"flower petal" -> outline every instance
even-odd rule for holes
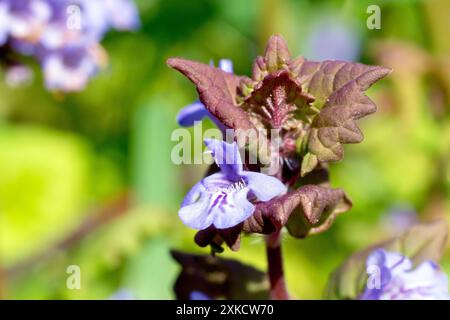
[[[224,141],[213,139],[205,139],[204,143],[207,147],[207,148],[211,150],[216,163],[220,168],[222,172],[230,181],[235,182],[240,180],[240,173],[242,172],[243,168],[242,160],[239,151],[239,149],[236,143],[228,143]]]
[[[210,213],[214,220],[213,223],[217,229],[226,229],[235,226],[244,221],[252,215],[254,211],[254,205],[248,201],[247,196],[250,188],[242,188],[244,189],[228,192],[216,193],[212,198],[214,199],[210,208],[209,209]]]
[[[369,288],[363,294],[360,299],[363,300],[377,300],[382,293],[382,289],[386,287],[392,278],[391,270],[388,266],[386,261],[389,260],[389,265],[396,267],[397,263],[403,256],[392,255],[386,252],[382,247],[373,251],[368,257],[366,261],[366,270],[368,274],[372,274],[374,272],[374,268],[378,268],[377,274],[376,274],[379,278],[379,287]]]
[[[201,121],[201,120],[209,115],[209,113],[201,102],[197,101],[180,110],[177,116],[177,121],[180,126],[189,127],[189,126],[193,126],[195,121]]]
[[[210,203],[211,199],[211,195],[207,191],[204,185],[202,180],[192,187],[192,188],[188,193],[185,198],[178,213],[180,218],[184,224],[194,229],[201,230],[205,229],[211,225],[213,221],[211,215],[208,215],[208,207]]]
[[[105,3],[106,9],[111,21],[110,22],[113,27],[119,30],[133,30],[137,29],[140,25],[139,13],[137,8],[133,2],[128,0],[110,0]]]
[[[190,293],[190,300],[212,300],[208,295],[200,291],[195,291],[195,290]]]
[[[408,257],[396,252],[388,252],[381,248],[372,252],[367,259],[367,273],[372,276],[380,276],[380,288],[371,288],[367,287],[360,299],[383,300],[444,299],[450,299],[448,291],[448,280],[446,274],[441,271],[437,265],[430,260],[423,262],[414,268],[412,262]],[[371,274],[369,267],[377,266],[380,270],[380,274]]]
[[[385,266],[390,269],[392,276],[406,272],[412,269],[413,265],[412,261],[408,258],[407,257],[395,252],[385,252]],[[383,250],[384,252],[384,249],[380,249]]]
[[[233,73],[233,64],[231,60],[227,59],[221,59],[220,61],[219,59],[218,67],[222,70],[231,73]]]
[[[277,196],[286,193],[287,189],[285,185],[279,180],[277,178],[260,173],[254,172],[246,171],[240,174],[242,176],[253,193],[260,201],[268,201]]]
[[[403,291],[410,294],[407,298],[414,299],[450,299],[450,296],[448,292],[448,279],[445,273],[440,270],[438,266],[431,261],[426,261],[421,264],[411,271],[399,275],[400,280],[403,285]]]

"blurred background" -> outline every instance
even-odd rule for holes
[[[180,268],[168,255],[171,248],[200,253],[209,253],[193,243],[194,231],[184,226],[176,215],[185,192],[204,175],[206,167],[199,165],[174,166],[171,161],[171,133],[177,126],[175,117],[179,109],[197,99],[194,87],[184,78],[164,64],[168,57],[179,56],[208,63],[223,58],[232,59],[236,74],[250,74],[253,58],[262,52],[270,34],[279,33],[287,40],[293,56],[302,55],[310,59],[342,59],[392,67],[394,72],[367,92],[379,107],[378,112],[360,122],[365,136],[362,144],[345,146],[345,160],[331,166],[331,185],[344,189],[355,204],[351,211],[339,217],[331,229],[325,233],[302,240],[284,236],[285,270],[289,289],[296,298],[317,299],[322,296],[329,273],[353,252],[400,232],[415,222],[440,217],[450,220],[450,8],[449,0],[349,0],[345,1],[259,0],[137,0],[142,26],[135,32],[109,32],[102,42],[109,56],[108,65],[78,93],[63,94],[46,91],[39,66],[30,60],[34,78],[23,85],[13,87],[3,80],[0,84],[0,299],[106,299],[120,295],[141,299],[174,299],[172,287]],[[224,255],[265,270],[264,240],[257,236],[245,236],[239,253],[225,249]],[[67,267],[75,264],[81,269],[81,289],[67,290]],[[370,30],[366,26],[368,5],[378,5],[381,10],[381,28]],[[450,275],[450,246],[441,264]],[[214,126],[206,120],[203,129]]]

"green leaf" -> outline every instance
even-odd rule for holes
[[[386,250],[400,252],[411,259],[415,265],[427,260],[431,260],[435,262],[439,261],[444,251],[448,235],[448,228],[447,223],[443,220],[435,220],[435,221],[418,225],[412,227],[402,235],[388,242],[383,246]]]
[[[302,177],[306,175],[308,173],[314,170],[315,169],[318,163],[318,159],[317,156],[311,153],[307,153],[303,159],[301,166],[301,175]]]

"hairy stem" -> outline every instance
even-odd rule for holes
[[[268,274],[270,282],[270,291],[271,299],[276,300],[285,300],[289,299],[289,294],[288,294],[284,277],[281,244],[281,232],[276,232],[266,237],[266,250],[268,262]]]

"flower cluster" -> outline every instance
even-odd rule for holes
[[[37,59],[43,70],[46,87],[51,90],[68,91],[78,91],[84,88],[87,82],[106,61],[106,55],[100,43],[106,32],[112,28],[119,30],[133,30],[139,26],[139,19],[137,10],[132,0],[0,0],[0,42],[1,52],[13,51],[23,55],[30,55]],[[16,60],[8,63],[17,64]]]
[[[221,130],[226,141],[210,140],[204,141],[217,163],[210,168],[208,175],[193,187],[182,203],[179,216],[186,225],[198,230],[195,240],[201,246],[211,245],[215,249],[224,242],[234,250],[238,250],[241,231],[252,233],[272,234],[286,227],[291,235],[301,238],[327,230],[337,216],[351,208],[351,202],[342,190],[330,188],[328,181],[328,163],[341,160],[343,156],[343,143],[359,143],[364,138],[355,121],[376,111],[376,106],[363,92],[374,83],[389,74],[390,69],[342,61],[310,62],[302,57],[292,58],[285,42],[280,36],[271,36],[264,56],[257,57],[254,64],[252,77],[234,75],[230,61],[222,60],[218,67],[180,58],[168,59],[168,65],[182,73],[196,85],[200,100],[181,110],[177,118],[180,125],[189,126],[205,117],[212,119]],[[264,175],[262,163],[269,168]],[[231,130],[234,142],[228,138]],[[257,158],[256,163],[246,160]]]
[[[448,290],[448,279],[445,273],[440,270],[438,265],[431,260],[425,261],[413,268],[413,264],[411,260],[401,254],[393,252],[389,252],[383,249],[377,249],[370,254],[366,261],[367,273],[376,280],[370,284],[360,298],[366,300],[423,300],[427,299],[438,300],[449,300],[450,296]]]

